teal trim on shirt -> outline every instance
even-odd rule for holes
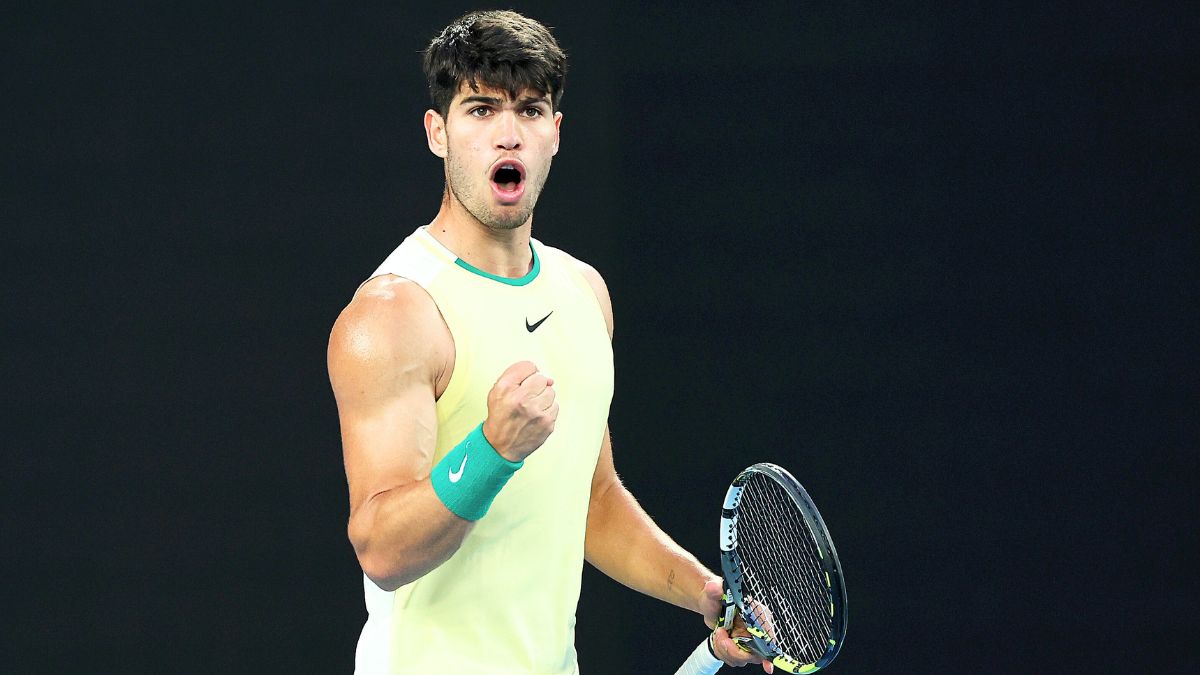
[[[528,273],[518,278],[513,278],[503,277],[489,273],[474,266],[459,258],[455,258],[455,264],[468,271],[478,275],[507,285],[516,286],[523,286],[528,284],[534,280],[538,275],[540,271],[540,260],[534,248],[531,243],[530,245],[533,261],[532,267]]]

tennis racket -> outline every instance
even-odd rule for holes
[[[725,610],[716,625],[732,627],[734,617],[740,614],[750,638],[739,638],[739,645],[774,664],[774,668],[790,673],[813,673],[831,664],[842,646],[847,626],[847,600],[841,566],[826,527],[814,503],[799,482],[783,468],[769,463],[758,463],[741,472],[729,487],[724,500],[720,528],[721,565],[724,579]],[[715,658],[706,639],[695,650],[675,675],[713,675],[724,664]]]

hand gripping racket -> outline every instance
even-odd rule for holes
[[[718,617],[717,625],[732,627],[734,616],[740,614],[750,638],[739,638],[739,644],[774,664],[775,668],[790,673],[813,673],[831,664],[841,648],[847,625],[847,599],[840,562],[823,520],[807,492],[791,474],[775,464],[758,463],[741,472],[728,489],[723,506],[720,530],[721,563],[724,579],[725,615]],[[675,675],[713,675],[724,664],[711,653],[707,640],[698,646]]]

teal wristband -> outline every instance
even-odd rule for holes
[[[501,456],[482,434],[482,422],[445,456],[432,470],[430,481],[437,496],[449,510],[466,520],[477,521],[485,515],[494,499],[515,472],[523,466],[523,462],[512,462]]]

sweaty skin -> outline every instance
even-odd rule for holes
[[[473,525],[450,512],[435,495],[429,480],[437,434],[436,401],[446,387],[455,366],[454,341],[432,298],[415,283],[387,274],[365,283],[336,321],[330,339],[327,364],[339,411],[350,500],[348,534],[365,575],[386,592],[418,579],[447,560],[459,548]],[[438,212],[427,231],[465,262],[492,275],[514,278],[528,274],[532,264],[530,245],[533,211],[558,148],[562,113],[551,109],[550,98],[528,89],[512,97],[506,92],[483,86],[476,92],[463,84],[444,117],[433,109],[425,112],[424,123],[430,152],[443,159],[446,189]],[[585,538],[585,559],[618,582],[651,596],[701,614],[711,628],[720,609],[720,579],[658,528],[617,478],[607,427],[591,486]],[[552,381],[531,362],[518,362],[499,374],[490,393],[483,434],[504,458],[518,462],[536,451],[553,431],[558,412]],[[603,278],[589,265],[575,261],[600,303],[611,339],[613,328],[611,301]],[[733,667],[760,661],[742,652],[721,628],[712,640],[718,656]],[[524,173],[519,191],[499,190],[492,180],[496,168],[515,162]]]

